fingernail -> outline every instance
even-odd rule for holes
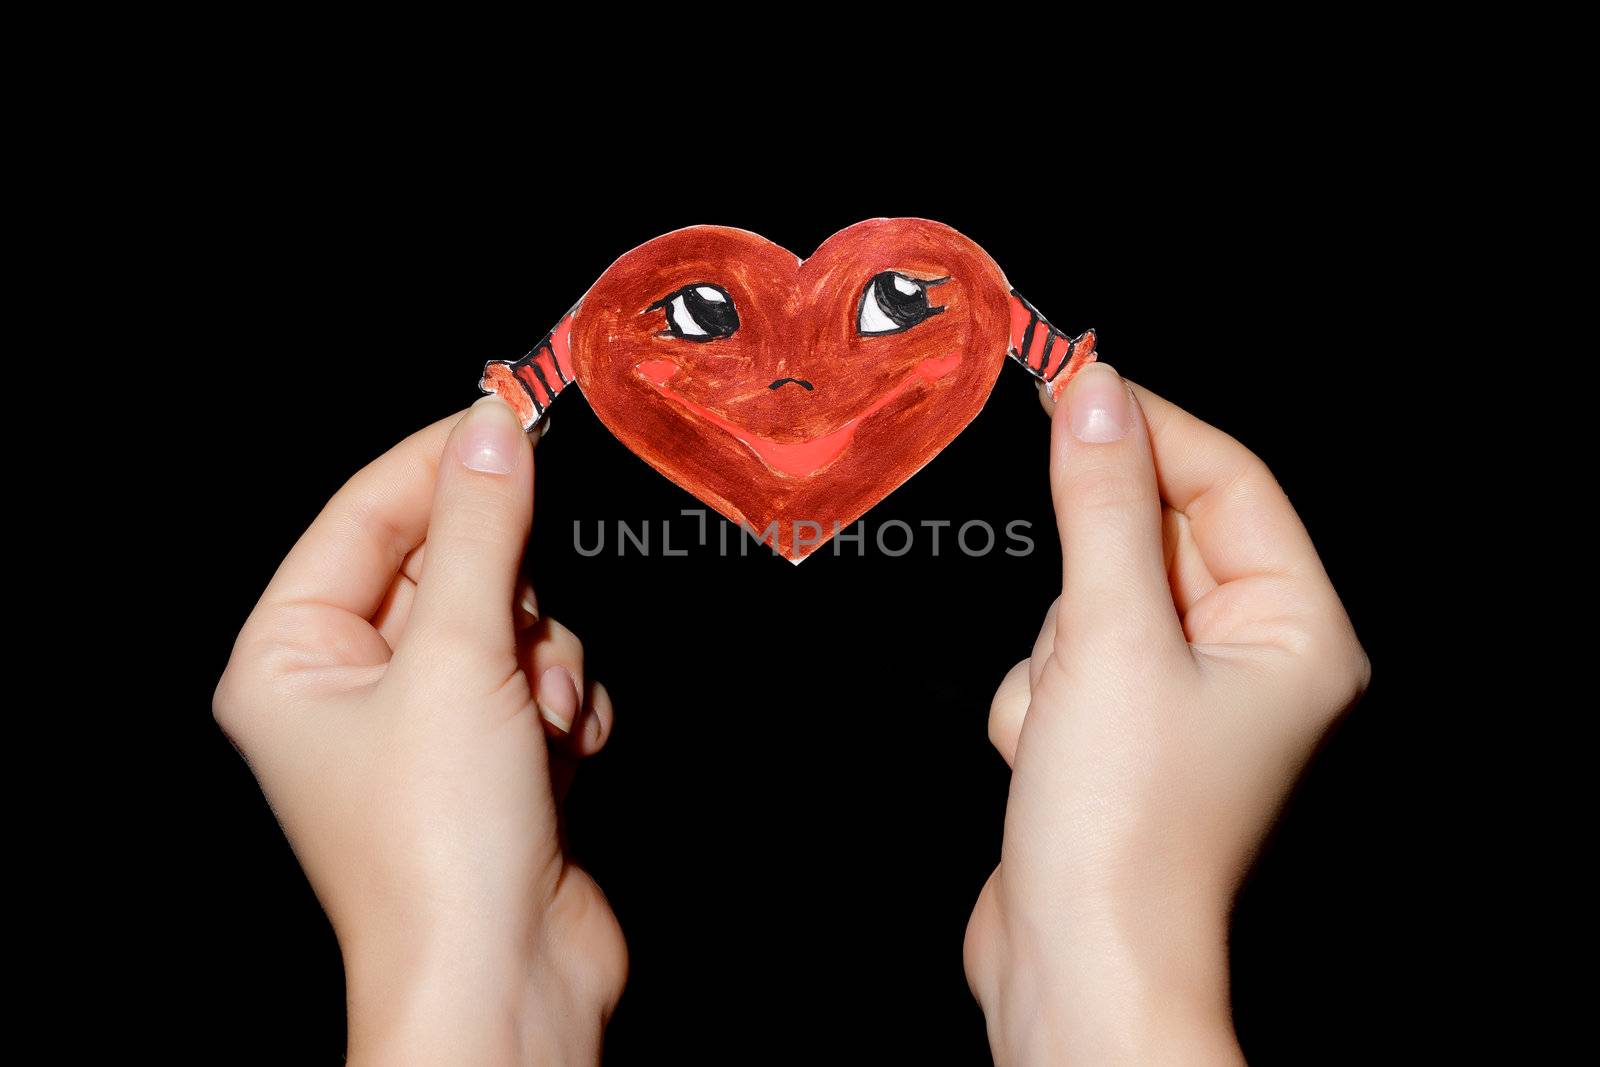
[[[547,669],[539,679],[536,702],[542,717],[562,732],[569,732],[579,706],[579,700],[575,682],[571,674],[564,667],[554,666]]]
[[[538,609],[536,597],[531,587],[523,591],[518,603],[520,613],[517,626],[519,630],[532,626],[538,619]]]
[[[464,426],[458,436],[457,453],[462,464],[471,470],[492,474],[507,474],[514,470],[522,443],[522,432],[517,417],[508,405],[496,395],[481,398],[469,409]]]
[[[1126,385],[1117,372],[1107,364],[1095,363],[1084,367],[1068,386],[1068,428],[1073,436],[1086,443],[1109,443],[1120,439],[1128,432],[1130,421],[1130,404]]]

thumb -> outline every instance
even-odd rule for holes
[[[429,644],[480,648],[493,653],[515,651],[514,604],[521,563],[531,523],[534,479],[533,449],[514,411],[498,396],[486,396],[473,405],[452,431],[440,461],[423,568],[407,632],[422,634]]]
[[[1106,363],[1087,364],[1067,386],[1052,416],[1051,484],[1063,552],[1063,593],[1057,630],[1057,641],[1093,640],[1109,634],[1141,641],[1184,641],[1169,587],[1162,544],[1162,511],[1150,442],[1141,410],[1127,383]]]

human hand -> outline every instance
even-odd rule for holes
[[[1231,438],[1096,363],[1076,375],[1052,415],[1051,477],[1064,558],[1063,594],[1048,611],[1031,656],[1006,675],[991,705],[989,737],[1012,768],[1001,861],[980,895],[966,932],[965,965],[999,1063],[1243,1062],[1231,1026],[1227,988],[1226,921],[1239,881],[1299,771],[1332,720],[1357,699],[1370,678],[1369,664],[1301,522],[1264,464]]]
[[[333,498],[278,570],[239,636],[213,702],[217,720],[249,762],[333,925],[346,965],[351,1063],[598,1061],[602,1028],[625,983],[626,951],[618,925],[597,885],[563,856],[557,802],[576,759],[600,749],[612,726],[611,704],[602,686],[584,679],[582,647],[570,632],[537,614],[532,592],[518,577],[532,512],[535,455],[505,402],[486,396],[466,413],[423,429],[361,471]]]

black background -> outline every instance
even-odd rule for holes
[[[1127,156],[1024,167],[1003,143],[830,167],[804,151],[758,161],[731,154],[685,166],[657,141],[467,155],[363,127],[330,124],[286,152],[226,160],[231,192],[215,200],[202,328],[208,352],[185,370],[213,398],[184,430],[212,442],[211,465],[194,471],[193,579],[206,603],[178,713],[202,781],[173,819],[197,872],[173,900],[204,954],[185,1002],[194,1018],[267,1058],[336,1062],[344,1046],[342,974],[335,940],[247,768],[212,724],[208,699],[237,629],[282,556],[344,478],[412,430],[470,403],[482,361],[515,358],[533,344],[620,253],[665,230],[706,221],[751,229],[803,256],[842,226],[879,214],[935,217],[973,237],[1057,327],[1099,330],[1101,356],[1127,375],[1240,438],[1268,461],[1306,521],[1375,665],[1373,690],[1319,752],[1240,896],[1231,937],[1236,1028],[1252,1063],[1361,1057],[1407,1011],[1411,988],[1434,968],[1412,934],[1424,893],[1421,814],[1405,785],[1421,761],[1391,528],[1408,462],[1371,426],[1385,418],[1360,372],[1381,338],[1399,344],[1390,276],[1406,224],[1404,200],[1356,165],[1329,160],[1316,143],[1174,144]],[[964,985],[960,943],[972,902],[998,856],[1008,771],[985,737],[988,701],[1007,668],[1026,655],[1060,580],[1045,463],[1049,429],[1028,374],[1008,363],[984,412],[939,457],[867,515],[868,531],[895,517],[919,528],[916,550],[900,559],[823,550],[797,568],[760,550],[729,558],[691,544],[685,559],[615,555],[615,523],[672,522],[675,545],[693,540],[695,501],[622,448],[571,390],[539,447],[535,526],[526,564],[544,610],[577,631],[619,711],[611,744],[581,770],[567,805],[572,852],[608,893],[631,947],[631,980],[608,1035],[607,1062],[635,1065],[682,1053],[697,1061],[988,1062],[982,1017]],[[921,521],[1031,521],[1035,553],[968,558],[945,540],[936,559]],[[573,522],[610,527],[607,553],[589,560],[574,552]]]

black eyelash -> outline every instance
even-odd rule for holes
[[[906,331],[930,317],[945,310],[944,306],[928,306],[927,289],[950,281],[949,276],[924,281],[910,277],[895,271],[884,271],[872,277],[862,291],[856,310],[858,329],[867,299],[877,286],[881,295],[876,301],[878,308],[896,325],[897,329],[862,333],[862,336],[888,336]],[[913,306],[904,306],[903,302],[908,297],[893,286],[894,278],[902,278],[918,287],[920,304]]]
[[[740,322],[732,297],[722,287],[706,282],[696,282],[673,291],[647,307],[644,312],[664,310],[667,328],[662,334],[697,343],[704,343],[729,337],[739,328]],[[706,330],[705,334],[699,335],[684,333],[673,315],[671,305],[679,297],[684,299],[685,310],[696,323]],[[701,288],[713,289],[723,295],[722,302],[707,300],[696,292]]]

